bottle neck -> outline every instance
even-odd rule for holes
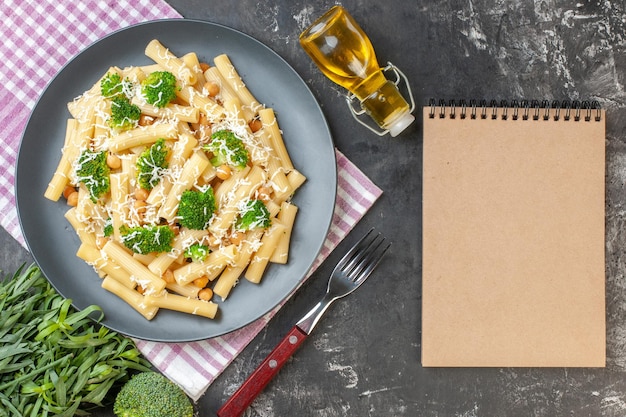
[[[373,94],[378,90],[382,88],[387,81],[382,71],[383,70],[378,69],[353,87],[350,91],[361,101],[366,99]]]

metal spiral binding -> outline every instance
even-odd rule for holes
[[[454,119],[458,117],[464,119],[468,117],[472,119],[495,119],[499,117],[503,120],[511,119],[518,120],[521,116],[521,120],[547,120],[552,119],[556,121],[562,119],[566,121],[572,120],[577,121],[583,120],[588,122],[592,120],[601,122],[601,107],[598,101],[591,101],[565,100],[561,101],[555,100],[551,102],[547,100],[523,100],[519,102],[513,99],[510,104],[505,100],[491,100],[488,104],[487,100],[469,100],[471,101],[461,100],[457,103],[454,99],[449,101],[441,100],[437,103],[433,98],[429,104],[430,108],[429,117],[433,118],[437,117]],[[499,115],[498,110],[502,111]]]

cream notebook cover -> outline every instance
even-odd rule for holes
[[[422,364],[427,367],[602,367],[605,363],[605,115],[600,109],[484,108],[463,109],[446,106],[430,106],[423,109],[423,245]]]

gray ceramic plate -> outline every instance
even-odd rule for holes
[[[251,37],[226,27],[206,22],[179,19],[156,21],[133,26],[114,33],[90,46],[69,62],[49,84],[33,111],[24,133],[17,161],[15,190],[20,223],[29,248],[37,263],[51,283],[63,296],[72,299],[75,307],[81,309],[92,304],[100,305],[105,313],[104,325],[123,334],[143,339],[168,342],[197,340],[221,335],[237,329],[261,317],[285,299],[305,277],[322,246],[332,220],[337,182],[334,147],[328,127],[320,108],[305,83],[285,61],[270,49]],[[145,45],[153,38],[158,39],[174,53],[180,55],[192,51],[197,52],[200,59],[209,62],[218,54],[227,53],[252,93],[266,106],[274,108],[295,166],[309,179],[298,191],[293,201],[299,208],[291,245],[291,255],[287,265],[270,265],[260,285],[251,284],[242,279],[226,301],[221,303],[218,317],[213,320],[162,310],[153,321],[147,321],[122,301],[100,287],[100,279],[91,267],[75,256],[80,242],[63,215],[68,207],[64,201],[52,202],[44,198],[43,194],[59,160],[68,112],[65,104],[86,90],[111,66],[145,65],[152,63],[144,54]]]

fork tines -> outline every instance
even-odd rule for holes
[[[363,280],[368,277],[378,264],[391,245],[380,232],[375,233],[373,228],[339,261],[342,265],[341,270],[353,280]]]

